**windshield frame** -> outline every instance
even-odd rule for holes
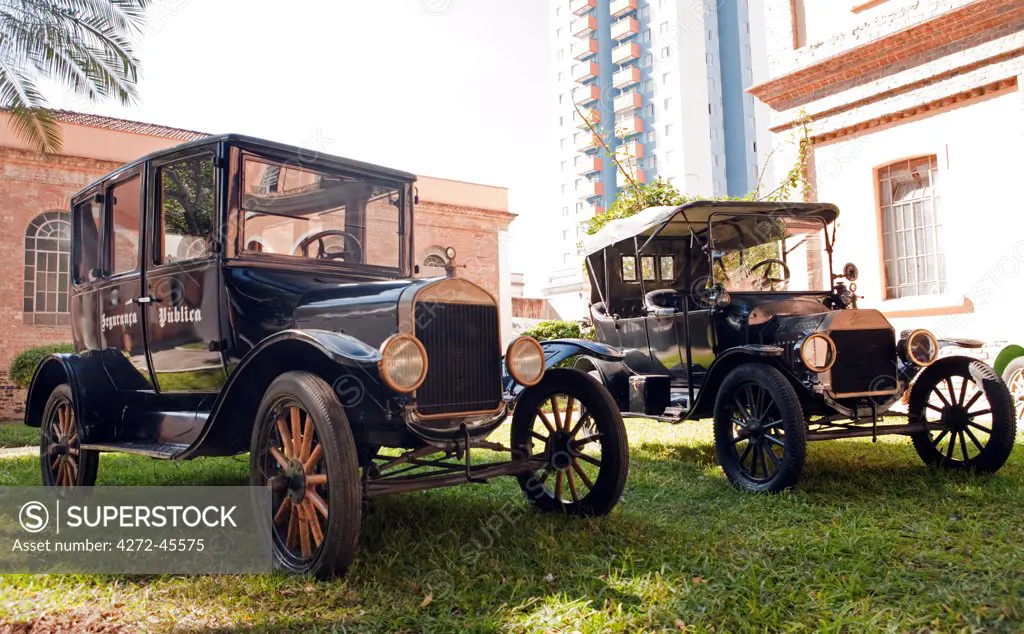
[[[277,268],[298,269],[314,268],[347,273],[366,279],[396,279],[413,277],[411,229],[413,225],[414,186],[411,182],[383,177],[379,174],[364,173],[356,168],[339,168],[316,158],[298,157],[285,158],[263,148],[231,147],[231,162],[229,221],[231,251],[227,259],[245,260],[250,263]],[[337,176],[395,190],[400,198],[397,208],[397,250],[394,265],[385,265],[347,262],[337,259],[321,259],[249,250],[245,248],[245,228],[246,214],[254,213],[285,218],[298,218],[302,215],[285,214],[247,208],[244,202],[244,162],[246,158],[274,165],[316,172],[328,176]]]
[[[824,243],[824,250],[827,255],[827,269],[828,277],[826,284],[829,290],[791,290],[787,289],[783,291],[765,290],[746,290],[729,292],[773,294],[788,293],[797,294],[820,293],[831,293],[835,287],[834,262],[833,264],[834,220],[833,224],[833,235],[829,237],[829,226],[825,219],[819,216],[803,216],[791,214],[761,214],[732,211],[716,211],[708,216],[707,222],[706,237],[703,246],[708,260],[709,270],[714,271],[714,256],[715,252],[713,226],[717,217],[724,216],[734,217],[739,216],[761,217],[784,220],[789,219],[805,222],[816,222],[820,224]],[[782,260],[786,262],[786,256],[792,249],[782,253]],[[780,240],[785,247],[786,237]]]

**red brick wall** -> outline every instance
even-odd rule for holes
[[[89,183],[118,167],[117,163],[88,159],[59,156],[42,156],[10,148],[0,148],[0,217],[3,229],[0,233],[0,338],[0,418],[14,418],[21,414],[24,402],[24,391],[15,389],[8,383],[7,372],[10,362],[17,353],[29,347],[51,343],[64,343],[72,341],[68,326],[39,326],[24,323],[23,314],[24,243],[27,226],[36,216],[47,211],[68,210],[70,196]]]

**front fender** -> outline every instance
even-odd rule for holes
[[[784,352],[782,348],[771,345],[748,344],[731,348],[715,358],[703,380],[701,388],[696,400],[685,417],[690,420],[708,417],[713,413],[714,403],[719,385],[724,381],[725,377],[732,369],[745,362],[754,361],[769,363],[784,370],[788,377],[788,372],[780,361]]]
[[[314,373],[330,382],[345,373],[358,377],[361,394],[376,396],[376,390],[386,390],[379,378],[377,365],[381,358],[379,350],[349,335],[325,330],[310,329],[281,331],[265,339],[251,349],[239,363],[220,392],[199,437],[179,458],[185,459],[201,455],[224,455],[246,450],[248,446],[252,428],[263,394],[276,377],[288,371],[306,371]]]
[[[1007,366],[1013,360],[1024,355],[1024,347],[1012,343],[999,352],[993,365],[993,369],[1001,376],[1002,376]]]
[[[545,368],[550,369],[565,360],[578,355],[585,355],[607,361],[621,361],[626,357],[621,349],[594,341],[581,339],[556,339],[539,342],[545,354]],[[507,394],[518,394],[523,388],[510,375],[504,362],[502,366],[504,387]]]

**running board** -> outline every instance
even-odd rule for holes
[[[104,452],[134,454],[146,456],[152,458],[170,460],[183,453],[190,445],[186,444],[170,443],[117,442],[109,443],[85,443],[81,444],[81,449]]]
[[[640,412],[622,412],[621,414],[624,419],[645,419],[656,420],[661,422],[676,423],[682,422],[682,417],[686,415],[683,411],[679,416],[667,415],[653,415]],[[672,407],[665,411],[668,414],[673,411],[674,411]]]

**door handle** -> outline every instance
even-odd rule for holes
[[[137,304],[160,303],[164,300],[163,299],[150,296],[141,296],[143,297],[134,298],[127,300],[126,304],[129,305],[134,303]]]

